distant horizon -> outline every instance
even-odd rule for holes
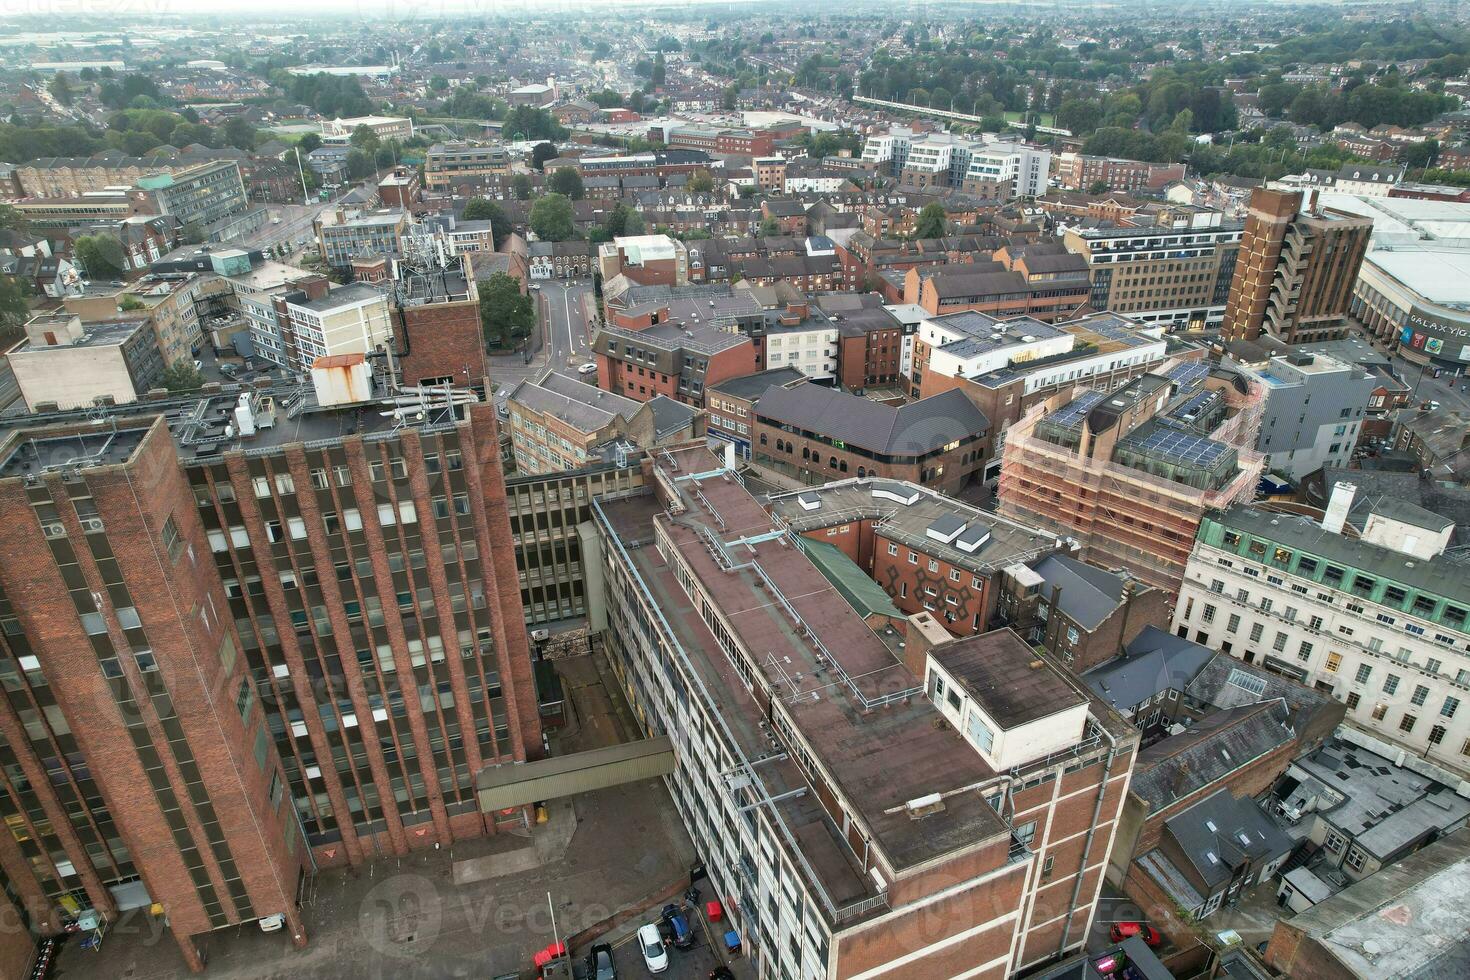
[[[821,0],[792,3],[788,0],[432,0],[423,3],[404,0],[318,0],[307,9],[284,0],[219,0],[206,11],[185,0],[87,0],[77,3],[62,3],[74,23],[109,17],[128,27],[162,15],[189,21],[206,21],[288,13],[301,23],[351,10],[372,21],[393,20],[427,21],[449,15],[493,18],[507,16],[541,16],[562,11],[577,15],[589,12],[589,8],[643,10],[662,8],[674,13],[692,8],[744,7],[779,4],[792,15],[913,17],[929,8],[949,10],[968,7],[1065,8],[1121,9],[1159,6],[1178,7],[1179,3],[1162,0],[891,0],[863,0],[837,8]],[[0,22],[44,25],[52,29],[33,32],[62,34],[106,31],[105,26],[66,29],[56,26],[57,4],[45,10],[0,12]],[[1356,0],[1201,0],[1198,6],[1228,5],[1273,7],[1343,6]],[[1384,5],[1407,5],[1418,0],[1377,0]]]

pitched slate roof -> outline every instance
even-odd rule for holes
[[[1033,570],[1045,580],[1043,596],[1049,598],[1055,585],[1061,588],[1058,600],[1060,610],[1088,631],[1095,629],[1115,611],[1121,601],[1126,583],[1126,577],[1063,555],[1052,555],[1033,566]]]
[[[989,419],[958,390],[951,390],[898,408],[812,383],[766,391],[758,404],[759,417],[789,424],[877,453],[902,456],[920,455],[943,447],[947,443],[990,429]]]
[[[1293,843],[1261,810],[1251,799],[1233,797],[1227,789],[1222,789],[1166,820],[1165,826],[1199,876],[1213,888],[1229,880],[1233,868],[1245,861],[1266,862],[1291,850]]]
[[[1184,690],[1199,670],[1216,655],[1212,650],[1148,625],[1128,646],[1125,654],[1103,663],[1082,674],[1081,678],[1097,694],[1116,708],[1132,708],[1166,690]]]
[[[1287,724],[1286,706],[1280,700],[1242,706],[1213,714],[1199,721],[1193,729],[1165,739],[1139,753],[1131,790],[1147,803],[1150,813],[1155,813],[1215,782],[1295,738],[1295,733]]]

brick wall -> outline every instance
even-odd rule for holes
[[[470,384],[484,375],[485,349],[477,301],[422,305],[394,312],[392,319],[399,352],[402,375],[405,385],[412,385],[431,378],[454,377],[456,385]]]

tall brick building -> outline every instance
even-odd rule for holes
[[[493,411],[488,405],[412,406],[399,416],[374,397],[338,400],[324,382],[316,399],[297,390],[228,393],[120,407],[101,425],[77,413],[13,420],[0,442],[0,677],[7,696],[0,708],[1,809],[11,832],[0,836],[0,869],[37,933],[54,932],[89,908],[115,918],[119,910],[161,904],[188,963],[199,969],[203,934],[281,912],[294,942],[307,942],[294,906],[302,876],[314,865],[352,864],[525,824],[521,810],[481,814],[474,792],[474,774],[483,767],[537,756],[541,742]]]
[[[1355,285],[1372,229],[1372,219],[1317,207],[1315,191],[1304,209],[1302,192],[1255,189],[1252,195],[1225,311],[1221,335],[1228,340],[1253,339],[1265,332],[1288,344],[1329,340],[1343,335]]]

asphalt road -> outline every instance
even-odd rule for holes
[[[585,381],[590,379],[577,374],[576,367],[590,360],[590,334],[584,312],[594,301],[591,280],[538,281],[539,289],[532,291],[540,329],[544,338],[542,347],[527,364],[519,355],[499,356],[490,358],[490,377],[500,385],[495,401],[500,402],[515,383],[526,378],[539,377],[548,367],[563,375]]]
[[[1393,360],[1393,368],[1402,382],[1410,387],[1413,392],[1412,405],[1425,401],[1439,401],[1442,408],[1470,411],[1470,393],[1464,390],[1470,379],[1455,376],[1450,370],[1443,370],[1440,379],[1433,378],[1433,368],[1417,365],[1395,356]]]

